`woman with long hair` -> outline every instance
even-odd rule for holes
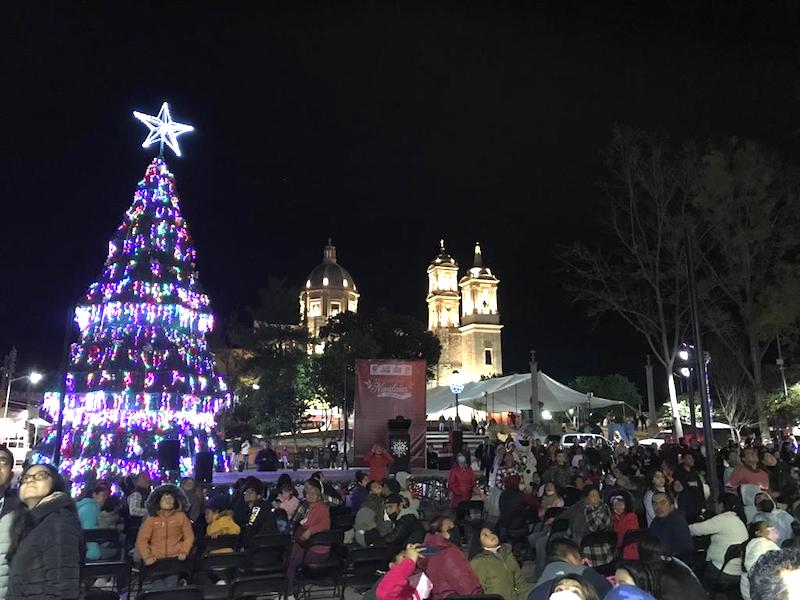
[[[85,546],[75,504],[67,492],[66,482],[53,466],[45,464],[32,464],[24,470],[19,480],[19,497],[21,503],[16,512],[12,528],[11,545],[7,556],[10,562],[9,583],[6,600],[73,600],[81,596],[80,572],[85,556]]]
[[[480,528],[472,538],[472,548],[470,554],[470,563],[481,584],[484,594],[496,594],[507,600],[521,600],[524,596],[525,581],[519,564],[513,555],[510,546],[501,544],[499,536],[495,528],[487,524]]]

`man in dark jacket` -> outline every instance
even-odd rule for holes
[[[386,534],[381,536],[376,528],[365,531],[365,539],[369,545],[387,545],[387,559],[389,560],[396,555],[409,544],[421,544],[425,537],[425,530],[418,518],[415,510],[410,508],[402,509],[402,497],[398,494],[390,494],[384,501],[384,519],[388,518],[393,524],[392,529]]]
[[[695,507],[685,515],[688,521],[692,522],[696,521],[699,516],[699,511],[705,502],[703,482],[698,473],[695,467],[695,456],[692,452],[688,451],[682,455],[681,463],[675,470],[673,475],[674,479],[680,482],[683,489],[682,493],[692,497],[684,503],[688,506]]]
[[[652,501],[655,517],[649,527],[650,532],[657,536],[673,555],[677,555],[693,551],[694,546],[688,524],[682,513],[674,509],[673,501],[666,493],[658,492],[653,495]]]
[[[242,546],[246,548],[252,546],[254,538],[259,535],[274,534],[279,533],[276,517],[272,508],[263,498],[263,484],[255,478],[250,478],[244,485],[242,489],[244,501],[250,510],[248,518],[242,533]]]
[[[258,471],[275,471],[277,467],[277,455],[268,440],[262,449],[258,453],[255,460]]]

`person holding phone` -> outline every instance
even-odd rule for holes
[[[376,600],[405,600],[418,599],[423,600],[431,597],[432,583],[425,573],[417,569],[417,562],[424,554],[426,549],[422,546],[417,544],[408,544],[404,550],[396,555],[390,565],[388,573],[377,583],[375,591]]]

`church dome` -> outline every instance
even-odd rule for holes
[[[337,263],[335,246],[331,245],[331,240],[328,240],[328,245],[325,246],[323,254],[323,261],[311,271],[307,278],[305,285],[305,289],[345,289],[357,291],[356,285],[352,277],[347,270]]]

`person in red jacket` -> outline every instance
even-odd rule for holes
[[[369,466],[369,479],[372,481],[383,481],[386,477],[388,473],[388,467],[393,461],[393,457],[385,450],[381,444],[375,443],[370,452],[365,455],[365,460]]]
[[[453,596],[466,596],[483,594],[479,579],[473,570],[464,552],[457,546],[450,541],[451,532],[455,527],[455,522],[450,518],[443,515],[434,519],[429,526],[429,533],[425,536],[424,547],[434,553],[423,559],[423,570],[433,584],[433,588],[431,596],[432,600],[439,600]]]
[[[448,478],[448,488],[450,492],[450,506],[453,508],[457,507],[459,503],[470,500],[476,483],[476,478],[471,466],[467,464],[466,457],[460,453],[457,456],[457,461],[450,470]]]
[[[429,597],[431,583],[425,574],[417,571],[417,562],[423,549],[422,545],[408,544],[406,549],[398,554],[390,565],[389,570],[376,586],[375,595],[377,600],[422,600]]]
[[[616,495],[610,499],[612,525],[617,536],[617,542],[616,546],[618,549],[622,547],[625,534],[629,531],[634,531],[640,529],[638,518],[631,508],[631,503],[628,497],[621,495]],[[630,544],[623,549],[623,558],[627,560],[638,560],[638,549],[637,544]]]

